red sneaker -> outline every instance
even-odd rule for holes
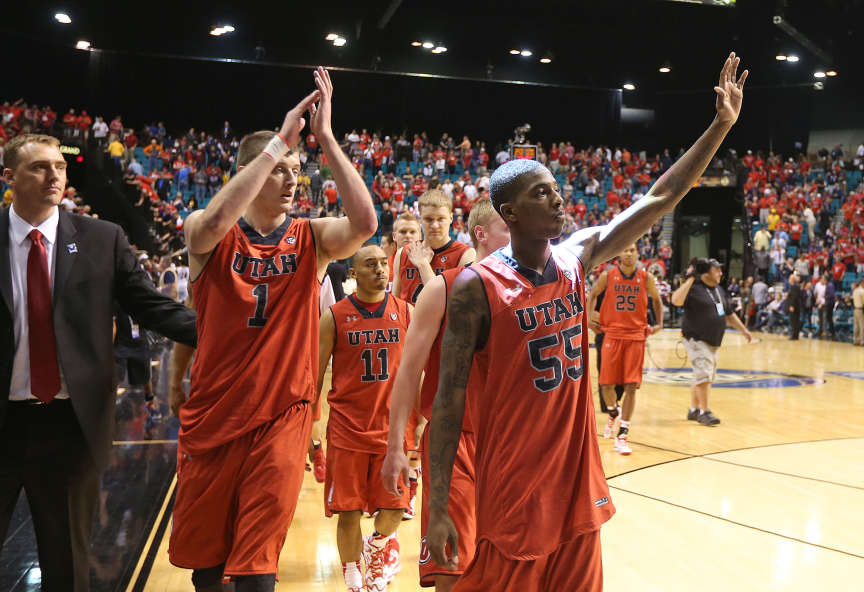
[[[313,463],[313,474],[317,482],[322,483],[325,481],[326,471],[326,461],[323,449],[319,447],[313,451],[312,457]]]

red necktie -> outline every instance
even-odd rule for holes
[[[31,392],[44,403],[50,402],[60,390],[61,384],[56,351],[55,336],[53,325],[49,268],[47,254],[42,235],[37,229],[32,229],[29,235],[31,242],[27,265],[27,280]]]

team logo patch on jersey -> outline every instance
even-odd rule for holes
[[[566,279],[571,280],[573,279],[571,271],[567,270],[566,269],[563,273]]]
[[[347,315],[346,318],[346,322],[351,322],[359,320],[357,319],[359,318],[355,315]]]
[[[426,537],[421,537],[421,547],[419,557],[419,564],[423,565],[431,561],[431,554],[428,548],[427,543]]]
[[[596,507],[600,507],[609,503],[609,498],[604,496],[604,497],[598,499],[594,501],[595,508]]]
[[[823,379],[800,375],[777,372],[729,369],[717,369],[714,381],[712,385],[715,388],[765,388],[794,387],[826,383]],[[675,386],[689,386],[692,378],[692,370],[688,368],[658,368],[643,370],[643,382]]]
[[[391,312],[390,315],[391,320],[397,320],[398,316],[397,313],[393,312]]]
[[[78,249],[76,243],[73,242],[66,245],[67,251],[69,254],[73,254],[78,253]]]
[[[296,241],[296,240],[295,236],[288,236],[287,238],[286,236],[285,242],[290,245],[293,245]]]
[[[447,256],[442,256],[441,255],[440,260],[442,263],[447,261]]]

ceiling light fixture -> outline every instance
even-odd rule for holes
[[[236,29],[232,26],[230,25],[226,25],[222,27],[223,32],[228,33],[236,31],[234,30]]]
[[[210,31],[210,35],[215,36],[220,36],[224,33],[224,29],[220,28],[222,27],[219,27],[215,28]]]
[[[438,53],[443,53],[447,51],[447,48],[444,46],[437,46],[433,51],[433,52]]]
[[[784,54],[779,54],[775,56],[775,59],[778,61],[785,61],[787,60],[787,56]]]
[[[800,58],[796,55],[790,55],[788,56],[787,57],[787,62],[795,63],[799,61]]]
[[[814,72],[813,76],[818,79],[821,79],[826,77],[826,73],[823,71],[818,71]]]
[[[339,47],[346,45],[347,41],[345,38],[341,37],[337,37],[334,41],[333,39],[333,45]]]
[[[524,57],[529,57],[533,55],[531,51],[529,50],[523,50],[519,53]]]
[[[70,17],[65,13],[56,13],[54,16],[56,20],[60,23],[65,24],[69,24],[72,22]]]
[[[626,83],[622,85],[622,88],[626,90],[631,91],[635,90],[635,85],[631,83]]]
[[[539,60],[539,61],[544,64],[548,64],[552,62],[551,58],[547,57],[544,57]]]
[[[81,40],[76,43],[76,49],[83,50],[88,50],[92,47],[89,41]]]
[[[422,43],[418,41],[415,41],[411,42],[411,45],[415,47],[421,47],[422,45]]]
[[[427,41],[422,44],[422,47],[426,49],[431,49],[435,47],[435,44]]]
[[[659,67],[659,72],[662,73],[669,73],[671,72],[671,68],[668,66],[664,66],[666,65]]]
[[[325,38],[325,40],[330,41],[335,41],[338,37],[339,39],[339,35],[335,33],[329,33]]]
[[[829,77],[834,77],[838,75],[837,71],[832,69],[827,71],[826,74]]]
[[[516,49],[511,49],[509,53],[512,55],[518,55],[521,53],[520,50]]]

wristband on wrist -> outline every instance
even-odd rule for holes
[[[284,156],[288,151],[288,146],[284,139],[277,132],[261,152],[265,154],[275,161]]]

